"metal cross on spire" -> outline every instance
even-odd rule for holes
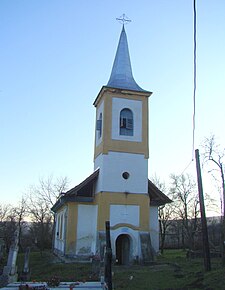
[[[127,24],[132,21],[124,14],[118,18],[115,19],[118,20],[121,24],[125,25],[123,24]]]

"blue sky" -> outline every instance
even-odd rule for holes
[[[142,0],[138,1],[120,0],[109,1],[67,0],[0,0],[0,125],[0,202],[15,204],[31,184],[37,184],[40,177],[57,176],[68,176],[73,187],[93,172],[93,160],[95,109],[92,104],[102,86],[107,84],[110,74],[122,26],[115,19],[124,13],[133,21],[126,27],[134,78],[141,87],[153,92],[149,104],[150,114],[149,118],[150,138],[149,178],[156,173],[161,179],[166,179],[170,173],[180,174],[192,159],[193,74],[193,0]],[[224,123],[225,91],[225,0],[197,0],[197,79],[195,148],[201,149],[200,145],[203,139],[213,133],[217,136],[219,144],[225,145]]]

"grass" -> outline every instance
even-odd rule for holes
[[[91,274],[91,264],[81,263],[64,263],[57,259],[50,251],[46,251],[41,254],[40,252],[35,252],[30,254],[30,270],[31,274],[30,281],[45,281],[49,280],[54,276],[60,277],[61,281],[82,281],[90,279],[89,277]],[[18,258],[18,268],[19,272],[22,272],[23,266],[24,255],[20,254]]]
[[[204,272],[203,262],[202,259],[187,259],[185,251],[179,250],[167,250],[162,256],[158,257],[157,262],[151,265],[145,266],[134,265],[130,267],[120,266],[113,266],[113,281],[114,289],[119,290],[149,289],[154,290],[162,289],[173,290],[173,289],[182,290],[194,289],[221,290],[225,290],[225,268],[221,268],[220,260],[216,259],[211,259],[212,271],[208,272]],[[85,263],[70,263],[68,264],[60,262],[49,252],[44,252],[42,255],[36,252],[30,254],[31,280],[40,281],[46,281],[50,279],[54,276],[60,277],[61,281],[87,281],[94,278],[91,275],[93,269],[91,264]],[[18,258],[18,268],[21,272],[23,263],[23,256],[21,253]]]

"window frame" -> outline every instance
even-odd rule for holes
[[[131,109],[127,108],[123,108],[120,112],[119,117],[119,135],[124,136],[134,136],[134,121],[133,112]]]

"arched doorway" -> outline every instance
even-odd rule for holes
[[[125,234],[122,234],[118,236],[116,240],[116,257],[118,264],[123,265],[128,265],[130,261],[130,239],[129,235]]]

